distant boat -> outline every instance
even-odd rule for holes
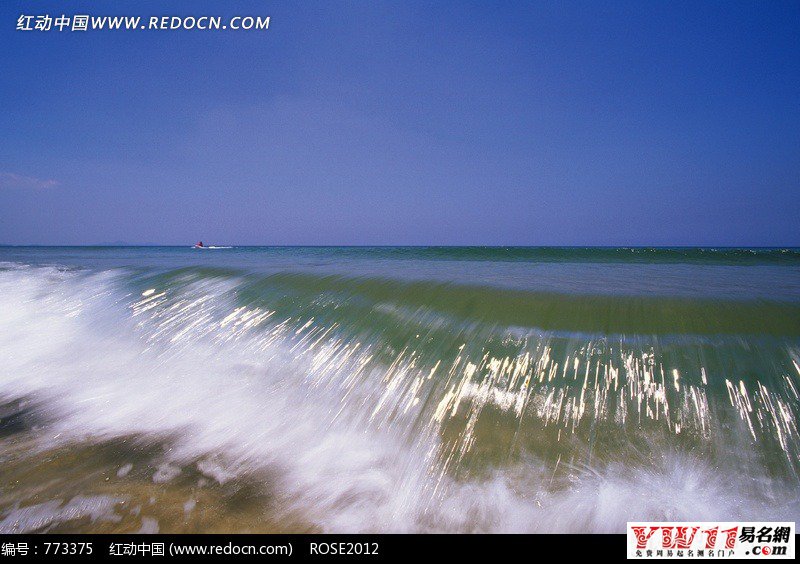
[[[192,248],[195,249],[230,249],[234,247],[228,246],[212,246],[204,245],[202,241],[197,242]]]

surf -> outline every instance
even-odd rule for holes
[[[232,505],[272,531],[437,531],[441,532],[620,531],[629,519],[696,519],[795,518],[797,512],[797,416],[800,349],[789,313],[782,321],[761,321],[788,304],[753,300],[688,300],[678,317],[659,318],[659,308],[673,310],[672,299],[552,294],[483,286],[290,272],[263,274],[239,267],[69,268],[13,262],[0,267],[0,353],[9,361],[0,369],[5,467],[21,484],[0,499],[0,529],[75,531],[86,522],[131,530],[156,524],[164,531],[181,529],[175,518],[201,519],[196,505],[209,504],[220,516],[213,526],[246,527],[228,511],[227,495],[244,490],[255,503]],[[77,473],[55,462],[78,450],[87,461]],[[41,500],[50,467],[62,477]],[[31,476],[22,469],[33,463],[43,470]]]

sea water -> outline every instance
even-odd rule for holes
[[[198,249],[178,247],[0,247],[0,531],[89,532],[621,532],[631,520],[797,520],[800,515],[800,435],[800,249],[593,248],[245,247]]]

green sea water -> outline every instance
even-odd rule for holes
[[[394,531],[494,532],[509,531],[622,531],[628,520],[795,520],[800,512],[798,419],[800,380],[800,249],[661,248],[240,247],[198,250],[187,247],[4,247],[0,249],[0,440],[0,531]]]

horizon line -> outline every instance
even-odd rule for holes
[[[647,244],[611,244],[603,245],[581,244],[512,244],[508,245],[498,244],[382,244],[243,244],[222,243],[209,246],[228,246],[234,248],[475,248],[498,249],[528,249],[532,248],[577,249],[587,248],[602,249],[628,248],[641,249],[706,249],[710,248],[731,249],[800,249],[800,244],[792,245],[730,245],[700,244],[696,245],[676,244],[657,245]],[[59,245],[55,244],[14,244],[0,243],[0,248],[160,248],[193,248],[193,244],[116,243],[80,244]]]

